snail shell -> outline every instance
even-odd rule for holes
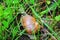
[[[22,16],[22,24],[24,29],[25,27],[27,33],[28,31],[28,34],[32,34],[34,30],[34,33],[36,33],[38,29],[39,26],[38,23],[37,23],[35,18],[29,15],[24,15],[26,16]]]

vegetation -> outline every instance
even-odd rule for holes
[[[0,40],[22,40],[22,38],[24,38],[24,40],[31,40],[29,39],[33,40],[60,40],[60,0],[1,0],[0,3]],[[28,35],[31,35],[26,32],[26,29],[24,29],[22,24],[20,23],[22,22],[21,19],[22,15],[24,15],[27,14],[35,18],[39,25],[40,25],[37,33],[31,34],[33,37],[33,38],[34,39],[30,38],[31,36]],[[30,36],[27,38],[26,36]],[[22,37],[23,35],[24,37]]]

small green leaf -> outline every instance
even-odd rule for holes
[[[7,29],[9,24],[8,23],[8,22],[4,20],[5,21],[2,21],[3,26],[2,29],[3,30]]]
[[[28,2],[28,0],[25,0],[25,2]]]
[[[4,6],[0,5],[0,16],[4,15],[3,14],[3,7]]]
[[[13,19],[13,16],[11,15],[10,15],[6,17],[8,22],[12,21],[10,20]]]
[[[4,12],[4,17],[10,14],[12,14],[12,9],[9,7],[5,9]]]
[[[14,4],[19,3],[19,0],[14,0],[13,2]]]
[[[9,7],[13,2],[13,0],[5,0],[6,3]]]
[[[34,4],[34,0],[30,0],[31,3]]]
[[[60,15],[58,16],[56,16],[55,19],[56,21],[60,21]]]
[[[52,2],[48,1],[50,0],[46,1],[48,5]]]
[[[26,3],[28,3],[28,0],[25,0]]]

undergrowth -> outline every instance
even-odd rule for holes
[[[43,30],[44,33],[42,33],[41,29],[39,28],[37,33],[35,34],[31,34],[35,37],[33,37],[34,39],[32,40],[40,40],[44,39],[45,40],[52,40],[54,39],[55,40],[60,40],[60,0],[1,0],[0,3],[0,40],[18,40],[18,37],[19,38],[24,35],[27,35],[28,34],[24,28],[23,27],[21,23],[21,16],[22,16],[24,12],[29,15],[30,15],[36,19],[40,26],[41,25],[43,28],[44,32]],[[47,37],[45,36],[45,38],[44,38],[43,34],[44,35],[49,35]],[[47,30],[47,33],[45,34],[45,33],[44,30],[45,32]],[[52,39],[51,38],[51,37],[54,38]],[[22,40],[20,38],[19,40]],[[50,38],[49,37],[50,35]],[[42,39],[41,39],[41,38],[42,38]]]

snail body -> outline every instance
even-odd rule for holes
[[[38,29],[39,26],[38,23],[37,23],[35,18],[29,15],[24,15],[26,16],[22,16],[22,24],[24,29],[25,27],[27,33],[28,31],[28,34],[32,34],[33,30],[35,34],[36,33]]]

